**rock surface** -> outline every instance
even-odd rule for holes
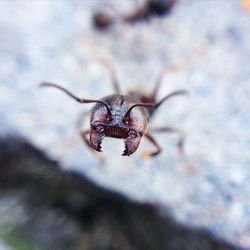
[[[97,249],[106,250],[111,249],[118,250],[156,250],[160,249],[183,250],[194,250],[199,249],[210,250],[235,250],[236,247],[214,238],[210,235],[184,226],[175,222],[168,216],[160,216],[157,209],[146,203],[134,203],[118,193],[111,192],[95,185],[85,178],[76,173],[64,171],[59,168],[56,162],[47,159],[44,155],[22,139],[8,137],[0,139],[0,146],[5,149],[0,151],[0,185],[1,207],[1,217],[0,226],[1,230],[0,239],[8,244],[5,249],[18,249],[33,250],[38,249],[69,250],[92,250]]]
[[[250,121],[249,116],[250,104],[249,100],[250,14],[240,7],[240,1],[179,1],[169,16],[134,25],[118,24],[106,32],[98,32],[92,27],[91,18],[94,9],[103,8],[105,2],[81,1],[39,1],[35,2],[19,1],[0,1],[0,8],[3,13],[0,17],[0,107],[0,134],[20,135],[59,163],[61,167],[79,172],[101,187],[111,190],[137,202],[152,204],[160,208],[163,216],[170,212],[176,220],[191,227],[205,229],[217,236],[247,249],[250,248],[249,194],[250,186],[250,174],[248,170],[250,159],[249,149],[250,139],[249,129]],[[154,127],[168,125],[183,128],[187,134],[186,150],[188,159],[194,164],[192,168],[185,167],[178,157],[176,148],[177,138],[171,135],[155,135],[164,150],[159,157],[152,159],[144,159],[141,155],[143,151],[152,149],[146,140],[142,142],[137,152],[130,157],[122,157],[123,146],[120,140],[105,140],[103,144],[106,166],[101,166],[98,158],[90,152],[82,142],[74,125],[79,113],[83,110],[90,111],[91,105],[87,104],[82,106],[55,90],[49,89],[38,89],[37,84],[42,81],[48,81],[60,84],[82,97],[97,99],[112,93],[108,71],[98,62],[100,58],[112,61],[115,65],[124,91],[140,85],[145,90],[152,90],[158,72],[167,65],[190,59],[190,64],[177,72],[167,75],[159,93],[159,98],[176,89],[185,88],[191,92],[190,98],[176,98],[163,105],[150,125]],[[130,1],[122,1],[122,11],[126,11],[133,7]],[[119,11],[120,7],[110,0],[109,4]],[[82,127],[88,128],[87,118]]]

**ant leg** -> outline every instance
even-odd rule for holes
[[[154,107],[153,111],[154,111],[167,100],[172,97],[174,96],[181,95],[185,95],[189,94],[189,92],[185,90],[178,90],[176,91],[175,91],[167,95],[154,105]]]
[[[114,87],[115,93],[119,94],[120,93],[121,93],[120,85],[118,79],[116,71],[114,65],[109,61],[105,60],[101,60],[101,63],[109,70],[110,74],[113,87]]]
[[[198,172],[199,170],[199,169],[198,165],[194,162],[192,162],[188,159],[187,158],[184,149],[184,145],[186,136],[183,130],[179,129],[180,128],[166,127],[161,127],[163,128],[158,128],[152,129],[152,131],[157,132],[175,133],[179,135],[179,138],[180,136],[177,146],[178,144],[178,150],[179,156],[184,164],[187,170],[194,172]]]
[[[156,148],[156,150],[152,152],[144,152],[143,155],[145,157],[152,157],[157,155],[161,153],[162,149],[159,144],[158,144],[154,138],[150,133],[146,133],[145,136]]]
[[[180,70],[186,67],[190,62],[190,60],[185,60],[185,61],[171,65],[169,65],[161,70],[158,76],[156,81],[155,86],[152,93],[152,98],[156,99],[156,96],[158,92],[160,85],[161,85],[166,74]]]
[[[186,161],[185,153],[184,152],[184,145],[185,137],[186,137],[184,132],[180,129],[179,128],[167,127],[160,127],[162,128],[158,128],[150,129],[155,132],[158,132],[163,133],[161,132],[168,133],[174,133],[179,135],[179,138],[180,136],[177,146],[178,144],[178,152],[181,158],[185,161]]]
[[[152,93],[152,98],[156,99],[156,96],[160,86],[166,74],[178,71],[182,69],[184,69],[188,66],[191,65],[196,62],[204,55],[207,50],[206,49],[206,45],[202,45],[200,48],[192,53],[194,56],[193,57],[184,59],[182,62],[176,63],[171,65],[167,65],[166,67],[161,70],[156,80],[155,86]]]

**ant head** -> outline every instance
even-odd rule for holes
[[[106,97],[101,100],[108,105],[108,108],[100,103],[96,104],[93,108],[91,114],[90,122],[91,127],[90,138],[90,143],[93,148],[98,151],[101,151],[101,143],[105,136],[110,137],[124,139],[125,145],[125,149],[122,155],[130,155],[135,152],[139,145],[141,139],[148,125],[149,113],[145,107],[152,107],[152,104],[145,104],[139,103],[133,98],[128,96],[115,94]]]
[[[70,92],[64,88],[58,85],[50,83],[42,83],[38,86],[43,87],[51,87],[56,88],[62,91],[72,98],[81,103],[97,103],[92,109],[91,113],[90,122],[91,127],[90,136],[90,146],[97,151],[101,151],[101,143],[105,136],[110,137],[116,138],[120,138],[124,139],[125,143],[125,149],[122,155],[130,155],[135,152],[139,145],[141,139],[147,127],[149,118],[149,113],[147,108],[153,108],[156,106],[154,104],[146,103],[140,103],[134,98],[129,96],[121,95],[116,94],[108,96],[100,100],[78,98]]]

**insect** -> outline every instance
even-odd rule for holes
[[[177,133],[180,137],[178,145],[179,152],[183,157],[183,151],[184,133],[180,129],[169,127],[164,127],[148,130],[148,124],[157,109],[165,102],[175,96],[188,94],[187,90],[178,90],[168,94],[159,101],[156,100],[156,96],[164,75],[168,72],[174,70],[180,66],[177,64],[162,70],[158,77],[153,91],[149,94],[138,91],[130,91],[125,95],[121,94],[120,86],[118,82],[116,74],[113,65],[106,63],[105,64],[110,71],[112,82],[115,92],[114,94],[104,97],[100,100],[92,99],[79,98],[63,87],[52,83],[42,83],[38,86],[45,87],[51,87],[59,89],[75,100],[80,103],[96,103],[91,110],[90,115],[90,129],[86,130],[81,130],[80,134],[84,141],[90,148],[100,152],[102,151],[101,145],[105,136],[108,137],[123,139],[125,144],[125,149],[122,155],[124,156],[128,156],[134,153],[137,149],[140,143],[142,137],[147,138],[155,147],[154,151],[145,153],[145,156],[157,156],[162,150],[152,134],[152,132],[162,132]]]
[[[106,12],[102,10],[95,13],[94,13],[92,21],[94,26],[98,29],[100,30],[104,30],[109,28],[113,25],[119,20],[126,23],[130,23],[130,24],[142,21],[147,21],[156,16],[161,17],[170,13],[170,12],[178,0],[148,0],[143,3],[143,5],[137,6],[129,13],[115,15],[113,16],[107,12]]]
[[[129,23],[134,23],[140,21],[146,21],[156,16],[161,17],[170,13],[170,12],[174,6],[176,4],[177,0],[147,0],[144,4],[143,6],[139,7],[129,14],[124,17],[124,20]]]

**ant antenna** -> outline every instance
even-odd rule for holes
[[[125,116],[128,116],[132,109],[138,106],[146,107],[150,108],[155,109],[155,104],[153,103],[137,103],[133,105],[132,105],[126,113]]]
[[[179,95],[186,95],[190,93],[186,90],[178,90],[176,91],[175,91],[167,95],[161,100],[155,104],[154,109],[154,110],[156,109],[164,102],[168,99],[174,96]]]
[[[167,95],[158,102],[156,103],[137,103],[131,106],[128,111],[127,111],[125,116],[128,116],[132,109],[138,106],[146,107],[150,109],[154,109],[152,110],[154,111],[163,103],[170,98],[174,96],[181,95],[185,95],[189,94],[189,92],[185,90],[179,90],[175,91]]]
[[[39,87],[53,87],[59,89],[77,101],[77,102],[82,103],[99,103],[103,104],[106,108],[109,114],[111,114],[111,112],[109,108],[107,103],[103,101],[99,100],[89,99],[85,99],[77,97],[70,92],[66,89],[56,84],[50,83],[43,82],[45,83],[41,83],[40,82]]]

